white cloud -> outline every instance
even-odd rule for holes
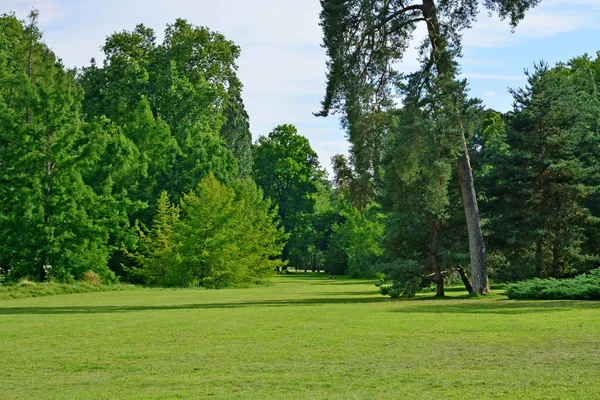
[[[512,32],[507,20],[503,21],[496,15],[489,16],[486,11],[481,12],[478,20],[470,30],[465,33],[463,42],[466,47],[493,48],[502,47],[525,40],[555,36],[565,33],[584,30],[600,30],[600,1],[592,0],[574,0],[564,1],[556,0],[554,1],[544,1],[537,7],[527,13],[525,18]],[[592,7],[580,7],[585,4]]]
[[[486,96],[491,97],[497,96],[495,95],[497,94],[493,91],[490,91],[486,93]]]

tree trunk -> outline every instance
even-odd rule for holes
[[[45,184],[46,182],[44,201],[44,220],[46,235],[50,232],[51,213],[50,206],[50,202],[52,195],[52,175],[54,168],[51,159],[51,140],[50,133],[46,134],[45,147],[45,153],[46,157],[45,164]],[[42,265],[40,269],[40,281],[44,281],[46,278],[46,273],[45,266],[49,264],[49,249],[51,246],[50,237],[46,236],[45,238],[46,242],[45,245],[46,249],[44,251]]]
[[[473,292],[473,287],[465,271],[462,267],[460,267],[456,270],[458,270],[460,276],[463,283],[469,294],[472,294]]]
[[[559,260],[560,250],[557,246],[553,246],[552,251],[552,257],[553,255],[552,264],[552,274],[553,278],[557,279],[559,275]]]
[[[434,278],[436,285],[436,297],[445,297],[444,286],[444,281],[442,272],[439,265],[438,254],[438,247],[439,227],[437,223],[434,223],[432,230],[432,240],[430,249],[432,266],[434,271]]]
[[[473,179],[466,143],[464,143],[464,154],[459,158],[458,163],[459,180],[461,188],[464,209],[466,218],[469,240],[469,244],[471,267],[471,277],[473,293],[483,294],[490,293],[487,270],[485,247],[482,230],[481,229],[480,219]]]
[[[543,278],[543,240],[540,236],[536,242],[536,251],[535,258],[536,262],[535,271],[535,276],[538,278]]]
[[[461,155],[457,163],[462,196],[468,231],[471,268],[471,278],[474,293],[483,294],[490,293],[487,271],[487,265],[484,241],[482,232],[474,183],[466,142],[464,126],[458,112],[458,108],[456,104],[457,122],[460,129],[462,145]],[[423,0],[422,7],[423,16],[426,20],[429,40],[432,47],[431,60],[436,66],[439,77],[452,72],[453,67],[445,46],[445,41],[440,35],[434,0]]]

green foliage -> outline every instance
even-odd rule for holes
[[[507,286],[506,293],[509,298],[514,299],[549,300],[600,300],[600,269],[597,269],[570,279],[533,279],[511,284]]]
[[[597,120],[600,113],[600,103],[588,71],[579,72],[562,65],[551,70],[546,64],[536,65],[534,73],[528,74],[527,88],[512,91],[515,101],[515,109],[508,117],[509,123],[505,143],[486,151],[492,155],[482,160],[486,163],[479,169],[488,185],[486,206],[492,221],[493,246],[504,251],[510,264],[508,269],[500,273],[506,278],[558,276],[588,269],[584,267],[596,258],[597,248],[590,254],[585,251],[586,234],[598,220],[587,207],[590,203],[588,199],[596,193],[599,185],[596,157],[600,145]]]
[[[325,264],[328,272],[336,274],[348,274],[353,277],[374,277],[374,266],[380,262],[383,251],[381,244],[384,233],[384,224],[385,218],[377,204],[372,204],[362,211],[350,206],[341,213],[345,221],[333,225],[331,238],[329,240],[328,248],[325,253]]]
[[[11,50],[11,62],[0,70],[0,162],[3,171],[0,177],[0,202],[3,206],[0,218],[0,231],[3,239],[0,245],[0,265],[7,273],[8,279],[17,280],[23,277],[43,280],[48,278],[67,281],[80,278],[85,272],[91,269],[110,282],[116,278],[106,265],[111,250],[108,245],[109,233],[97,212],[101,199],[84,180],[83,174],[95,156],[93,144],[86,137],[81,121],[81,107],[82,92],[76,83],[74,71],[67,71],[47,46],[40,41],[41,36],[35,24],[37,14],[33,12],[29,26],[23,27],[12,15],[3,15],[0,19],[3,28],[9,33],[2,36],[0,48]]]
[[[322,179],[323,173],[320,168],[317,155],[310,146],[309,141],[297,133],[296,127],[290,125],[282,125],[275,128],[267,137],[261,135],[253,149],[253,176],[259,186],[264,190],[265,196],[277,205],[284,230],[291,235],[284,251],[284,259],[290,260],[291,266],[299,268],[304,267],[304,256],[308,251],[311,220],[310,215],[314,212],[315,202],[315,195],[318,190],[318,183]]]
[[[244,178],[250,176],[252,172],[252,137],[250,131],[249,118],[240,95],[230,95],[229,100],[224,112],[225,122],[222,127],[220,134],[225,140],[226,146],[233,154],[237,160],[239,177]]]
[[[184,272],[181,268],[182,261],[179,252],[180,245],[176,236],[181,228],[180,213],[179,207],[172,205],[169,200],[166,192],[162,192],[159,199],[151,230],[150,231],[143,225],[138,228],[139,240],[139,251],[133,253],[124,248],[125,254],[134,260],[140,268],[131,268],[130,273],[135,277],[140,278],[142,282],[152,285],[172,286],[185,285],[187,281]]]
[[[151,231],[140,229],[140,244],[138,252],[126,252],[140,266],[132,272],[152,285],[185,287],[192,285],[221,288],[234,285],[265,282],[282,264],[280,257],[284,242],[284,232],[276,226],[276,211],[272,211],[270,202],[263,199],[262,192],[251,179],[237,181],[235,188],[228,188],[210,174],[191,192],[183,196],[180,208],[171,204],[165,192],[161,195]]]
[[[398,260],[394,263],[379,264],[377,267],[380,272],[377,275],[379,280],[376,284],[380,289],[380,293],[385,296],[389,296],[392,298],[397,298],[401,296],[411,298],[415,296],[418,291],[426,287],[430,286],[431,282],[423,278],[422,266],[416,260]]]
[[[108,37],[103,48],[106,57],[101,68],[94,63],[84,70],[79,80],[85,91],[84,110],[88,118],[105,116],[122,128],[124,135],[138,147],[140,162],[146,165],[148,177],[140,177],[140,185],[145,191],[128,193],[131,198],[147,202],[154,207],[160,193],[166,190],[174,201],[182,194],[191,190],[211,172],[230,186],[238,176],[237,162],[231,151],[244,160],[244,174],[248,169],[247,161],[249,150],[239,147],[249,147],[249,133],[243,126],[244,111],[239,98],[233,95],[240,92],[240,84],[237,78],[235,61],[239,55],[239,48],[219,34],[202,27],[196,27],[179,18],[175,23],[167,26],[163,43],[157,44],[153,30],[139,24],[132,32],[123,31]],[[227,120],[232,122],[225,129],[221,138],[222,125]],[[150,215],[139,215],[146,223],[150,223]]]
[[[234,284],[261,282],[271,276],[282,263],[276,257],[280,255],[282,247],[282,233],[274,226],[274,215],[269,212],[269,203],[263,200],[261,191],[249,180],[238,184],[238,192],[223,185],[213,176],[209,174],[195,190],[184,196],[181,207],[185,217],[185,222],[181,232],[181,255],[191,283],[193,279],[197,279],[199,284],[210,287],[222,287]]]

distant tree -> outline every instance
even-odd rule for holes
[[[336,274],[348,274],[353,277],[372,278],[376,271],[375,266],[380,263],[384,250],[382,244],[385,217],[378,205],[373,203],[361,210],[349,205],[341,214],[343,220],[334,224],[325,255],[325,260],[327,271]]]
[[[213,176],[209,174],[196,189],[183,197],[181,207],[184,220],[184,224],[180,233],[182,262],[190,283],[196,282],[204,286],[213,287],[221,287],[241,283],[251,283],[263,281],[273,274],[281,264],[280,256],[283,243],[282,231],[276,227],[273,214],[270,210],[270,204],[262,199],[262,192],[250,181],[240,182],[237,193],[223,185]]]
[[[273,201],[278,207],[280,217],[286,232],[291,234],[284,252],[285,260],[291,260],[292,267],[302,267],[302,256],[308,252],[308,244],[307,235],[311,225],[310,216],[314,211],[315,201],[314,196],[317,191],[317,184],[322,179],[323,173],[320,168],[317,155],[311,148],[308,140],[298,134],[296,128],[291,125],[279,125],[266,137],[261,135],[253,149],[253,176],[259,186],[263,188],[265,195]]]
[[[166,286],[184,286],[189,283],[189,278],[182,266],[182,260],[179,252],[180,246],[178,235],[181,229],[180,208],[170,203],[167,193],[163,191],[158,200],[151,229],[149,230],[143,225],[138,228],[139,239],[138,250],[133,252],[124,247],[124,253],[135,261],[137,267],[129,268],[129,273],[143,282],[153,285]]]
[[[454,172],[454,153],[448,150],[448,130],[454,129],[453,121],[445,119],[445,113],[437,111],[443,107],[433,107],[429,110],[407,107],[394,113],[394,124],[385,143],[383,161],[384,179],[382,203],[388,216],[384,241],[387,261],[378,267],[386,275],[394,289],[390,295],[413,295],[415,290],[435,284],[437,296],[444,296],[445,278],[454,271],[459,271],[459,260],[467,248],[459,244],[466,242],[466,236],[460,233],[461,224],[454,220],[459,196],[458,192],[450,183],[458,179]]]
[[[251,179],[239,180],[234,188],[228,188],[210,174],[191,192],[183,196],[180,207],[172,205],[165,191],[160,195],[151,230],[142,226],[139,232],[140,240],[136,250],[125,249],[125,253],[136,262],[136,267],[130,270],[132,274],[153,285],[186,287],[192,285],[211,287],[225,287],[238,284],[265,282],[282,265],[281,254],[285,237],[282,229],[277,226],[276,214],[269,201],[264,199],[262,192]]]

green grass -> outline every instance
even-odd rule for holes
[[[379,295],[373,285],[367,281],[331,280],[316,275],[281,276],[270,286],[246,289],[216,290],[146,290],[78,294],[0,301],[0,397],[8,399],[123,399],[211,398],[232,399],[397,399],[596,399],[600,397],[600,302],[560,301],[512,301],[501,295],[480,299],[468,299],[460,290],[448,291],[454,298],[439,300],[423,295],[413,300],[393,300]]]

